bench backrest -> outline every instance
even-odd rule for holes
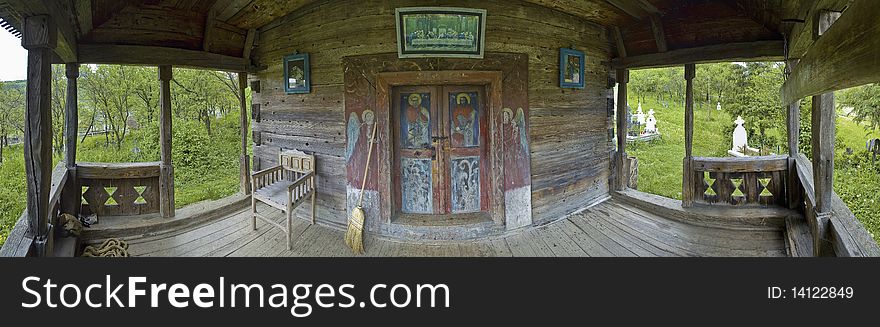
[[[315,170],[315,160],[314,155],[310,155],[298,150],[282,150],[279,154],[279,162],[283,169],[300,173],[307,173]]]

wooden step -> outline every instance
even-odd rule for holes
[[[813,257],[813,241],[811,232],[808,223],[804,217],[800,215],[792,215],[785,218],[785,239],[787,252],[793,257]]]

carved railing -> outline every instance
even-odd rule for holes
[[[833,194],[830,202],[831,212],[827,219],[828,231],[827,240],[820,240],[816,234],[819,229],[817,225],[819,220],[815,211],[816,199],[814,185],[812,164],[806,156],[801,154],[795,159],[792,177],[795,180],[793,184],[796,189],[792,190],[796,196],[792,198],[792,206],[804,214],[813,234],[814,255],[818,250],[814,247],[820,247],[822,243],[829,243],[835,255],[840,257],[867,256],[875,257],[880,256],[880,249],[870,234],[858,220],[849,208],[837,194]]]
[[[145,163],[78,163],[76,169],[77,180],[81,186],[81,216],[87,216],[93,214],[100,216],[129,216],[155,213],[159,213],[160,203],[160,162],[149,162]]]
[[[690,170],[686,163],[684,174],[693,174],[693,184],[683,186],[691,189],[683,191],[683,203],[695,203],[729,205],[778,205],[783,206],[787,205],[786,190],[786,181],[788,173],[788,156],[764,156],[762,157],[729,157],[721,158],[693,157]]]

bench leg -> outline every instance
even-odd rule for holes
[[[253,230],[256,230],[256,222],[257,218],[256,216],[257,212],[256,208],[255,199],[252,194],[251,198],[252,220],[252,226]]]
[[[286,230],[287,242],[288,250],[292,250],[292,242],[291,238],[292,226],[292,209],[290,205],[288,203],[287,210],[287,219],[286,226],[287,226]]]
[[[311,224],[313,224],[315,223],[316,203],[316,194],[317,192],[313,190],[311,197],[311,205],[312,209],[311,220]]]

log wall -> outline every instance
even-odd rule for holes
[[[605,29],[569,14],[524,2],[491,0],[478,2],[443,1],[442,5],[487,9],[486,52],[524,53],[528,55],[531,159],[533,220],[538,223],[559,217],[599,200],[608,194],[609,152],[611,145],[607,130],[609,118],[606,109],[608,63],[611,52]],[[251,78],[259,80],[260,92],[254,94],[254,150],[255,170],[275,164],[278,148],[295,148],[316,154],[318,178],[318,219],[341,225],[345,223],[346,191],[344,92],[343,57],[397,52],[394,8],[441,5],[439,1],[353,1],[319,1],[272,22],[259,31],[253,56],[258,65],[266,68]],[[295,52],[310,53],[312,93],[303,95],[285,95],[283,87],[282,57]],[[584,90],[559,89],[559,48],[571,46],[586,53],[586,86]],[[300,210],[310,210],[307,205]]]

